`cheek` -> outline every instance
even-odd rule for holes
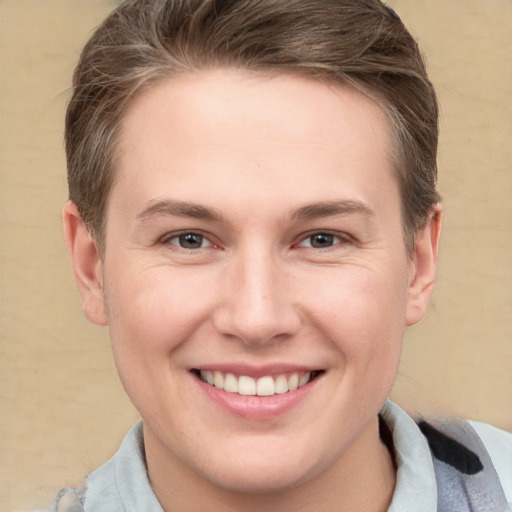
[[[107,312],[113,347],[116,357],[137,357],[143,360],[152,360],[152,364],[160,357],[173,351],[188,339],[194,330],[198,329],[209,315],[210,307],[206,294],[201,292],[200,286],[207,284],[207,279],[195,278],[182,272],[173,272],[169,269],[158,268],[132,273],[128,279],[127,274],[111,273],[106,283]]]
[[[181,373],[180,358],[181,349],[192,338],[205,329],[205,323],[210,316],[206,296],[200,293],[188,277],[181,277],[161,268],[131,274],[111,272],[105,282],[111,344],[118,374],[127,393],[142,416],[147,419],[154,416],[153,421],[159,421],[155,411],[162,411],[168,401],[172,401],[173,407],[185,407],[180,401],[180,393],[171,393],[170,390],[178,390],[182,384],[178,377]]]
[[[325,279],[322,287],[317,286],[311,296],[309,311],[315,324],[325,333],[327,338],[343,356],[347,364],[357,364],[360,370],[385,371],[397,365],[400,353],[401,344],[405,328],[405,313],[407,293],[407,276],[397,268],[382,272],[371,271],[366,268],[335,269],[330,280]]]

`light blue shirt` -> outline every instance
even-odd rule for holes
[[[84,490],[62,489],[50,512],[163,512],[150,484],[144,459],[142,424],[138,423],[129,431],[116,455],[104,465],[89,475]],[[388,512],[437,512],[437,487],[431,452],[426,439],[413,419],[394,403],[387,401],[381,412],[383,418],[391,430],[396,454],[397,474],[396,486]],[[500,512],[512,511],[512,435],[486,424],[475,422],[469,422],[484,444],[492,460],[499,477],[509,504],[509,509]]]

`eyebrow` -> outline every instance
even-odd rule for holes
[[[367,217],[375,217],[375,212],[365,204],[363,202],[355,200],[340,200],[338,201],[329,201],[316,203],[304,206],[296,210],[292,215],[292,219],[297,220],[305,220],[336,215],[344,215],[356,213],[362,214]]]
[[[162,200],[151,204],[148,206],[137,215],[137,219],[142,221],[151,217],[162,214],[175,216],[196,218],[210,221],[225,222],[225,219],[221,212],[215,209],[194,203],[178,201]]]
[[[137,215],[137,220],[143,221],[157,215],[166,215],[195,218],[210,221],[227,223],[226,219],[222,213],[216,209],[195,203],[169,200],[162,200],[149,205]],[[308,220],[316,218],[338,215],[346,215],[356,213],[360,213],[367,217],[375,217],[375,212],[362,202],[354,200],[339,200],[337,201],[328,201],[315,203],[303,206],[294,211],[291,215],[292,220]]]

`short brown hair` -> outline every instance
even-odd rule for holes
[[[70,199],[76,204],[82,219],[92,232],[102,250],[105,215],[109,194],[116,176],[116,149],[121,121],[128,104],[141,91],[164,78],[194,70],[223,66],[247,69],[291,72],[316,79],[352,86],[376,101],[387,115],[395,142],[395,165],[401,191],[404,229],[408,248],[412,247],[415,233],[422,227],[439,198],[435,188],[437,177],[438,108],[435,92],[427,76],[425,65],[416,42],[396,14],[379,0],[127,0],[114,10],[96,31],[85,47],[74,75],[73,92],[66,116],[66,145]]]

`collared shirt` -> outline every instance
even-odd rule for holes
[[[61,491],[51,510],[53,512],[164,512],[150,485],[145,462],[142,429],[142,424],[138,423],[129,431],[116,455],[104,465],[89,475],[82,490],[68,488]],[[437,512],[437,488],[432,456],[427,442],[414,420],[397,405],[387,401],[381,412],[381,416],[391,430],[396,458],[397,468],[396,486],[388,512]],[[472,426],[481,438],[492,460],[501,481],[511,512],[512,510],[512,435],[486,424],[471,422]]]

